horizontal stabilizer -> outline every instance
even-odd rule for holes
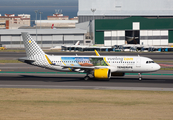
[[[25,63],[29,63],[29,64],[33,62],[35,62],[35,60],[31,60],[26,57],[22,57],[24,58],[20,58],[17,60]]]

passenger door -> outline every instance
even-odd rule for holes
[[[136,67],[141,67],[141,58],[139,56],[136,60]]]

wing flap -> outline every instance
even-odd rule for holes
[[[71,66],[59,65],[64,68],[68,68],[81,69],[96,69],[96,67],[92,66],[91,67],[83,66]]]

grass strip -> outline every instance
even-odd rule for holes
[[[7,49],[5,50],[0,50],[0,52],[15,52],[20,53],[21,52],[25,52],[25,50],[17,50]]]
[[[17,60],[0,60],[0,63],[23,63]]]
[[[169,68],[162,68],[159,70],[167,70],[172,71],[173,69],[173,67]]]
[[[143,120],[172,120],[173,116],[172,112],[173,110],[173,92],[151,91],[130,91],[122,90],[124,91],[116,90],[75,90],[69,89],[71,90],[59,89],[32,89],[4,88],[0,88],[0,119],[5,120],[5,119],[16,120],[111,120],[120,120],[118,119],[125,120],[141,120],[141,116]]]
[[[0,50],[0,52],[14,52],[18,53],[23,52],[27,52],[23,49],[24,50],[17,50],[8,49],[4,50]],[[43,49],[44,52],[61,52],[61,50],[45,50]]]

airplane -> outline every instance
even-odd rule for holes
[[[127,73],[138,73],[139,77],[139,80],[143,80],[142,79],[141,73],[152,72],[160,70],[160,66],[151,59],[146,57],[136,56],[101,56],[95,49],[96,55],[97,56],[77,56],[79,55],[73,56],[64,56],[56,55],[58,56],[50,55],[46,54],[38,45],[35,41],[30,35],[30,34],[26,32],[21,32],[22,36],[24,45],[25,46],[26,54],[27,57],[17,59],[20,61],[31,65],[32,65],[52,70],[58,71],[71,72],[75,72],[86,73],[86,75],[83,80],[88,80],[92,77],[96,79],[110,79],[112,75],[113,76],[124,76],[126,72]]]
[[[126,40],[129,44],[129,42],[134,42],[132,43],[138,44],[137,41],[138,38],[139,40],[139,37],[135,37],[135,31],[133,31],[132,34],[132,36],[126,36]]]
[[[137,45],[136,39],[139,39],[139,37],[131,37],[127,36],[126,39],[126,41],[130,42],[134,41]]]
[[[63,50],[69,48],[73,48],[73,49],[78,46],[80,46],[80,41],[78,41],[73,45],[63,45],[61,46],[61,50],[65,51]],[[59,46],[55,46],[51,48],[49,49],[59,49]]]
[[[80,41],[77,41],[75,45],[80,45]]]

